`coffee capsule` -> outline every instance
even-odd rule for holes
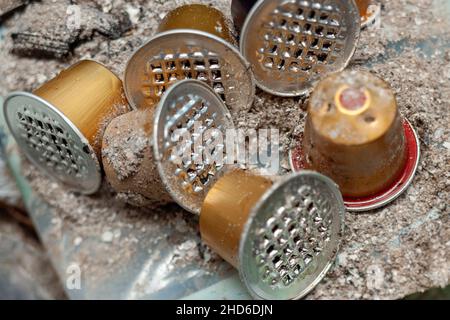
[[[218,136],[226,134],[226,130],[234,128],[230,113],[221,99],[208,85],[198,80],[182,80],[172,85],[160,101],[157,108],[146,108],[136,110],[113,120],[105,132],[103,144],[103,163],[107,179],[113,188],[124,196],[132,204],[144,204],[150,202],[166,203],[172,199],[189,212],[198,214],[205,195],[209,189],[227,167],[225,146]]]
[[[111,119],[130,110],[124,94],[121,80],[104,66],[94,61],[86,60],[77,63],[61,73],[31,93],[21,92],[14,92],[7,97],[4,103],[3,110],[7,124],[18,145],[32,163],[48,175],[75,191],[85,194],[91,194],[98,190],[102,179],[101,168],[99,160],[103,131]]]
[[[254,175],[242,170],[234,170],[227,173],[215,183],[208,193],[203,204],[200,216],[200,229],[202,240],[237,269],[243,282],[253,297],[259,299],[300,299],[313,289],[325,275],[335,259],[339,248],[344,226],[345,209],[341,195],[335,183],[321,174],[305,171],[280,178],[275,182],[264,177]]]
[[[359,11],[354,1],[328,0],[302,1],[262,0],[256,1],[232,0],[232,12],[236,27],[240,32],[240,49],[242,54],[252,66],[256,84],[263,90],[275,95],[288,97],[304,95],[309,93],[315,83],[329,73],[343,70],[348,64],[355,51],[360,31],[360,20]]]
[[[138,108],[150,107],[156,104],[171,85],[177,81],[184,79],[196,79],[204,82],[211,86],[232,111],[251,108],[254,96],[254,83],[253,76],[247,63],[233,44],[234,40],[224,15],[218,10],[206,5],[195,4],[182,6],[168,13],[159,26],[158,34],[151,39],[134,53],[127,65],[125,73],[125,90],[128,98],[133,107]]]
[[[400,195],[411,182],[418,165],[419,155],[419,142],[409,122],[400,115],[394,94],[389,86],[382,80],[367,72],[355,71],[348,71],[332,75],[319,83],[310,99],[303,139],[299,147],[291,153],[291,163],[293,170],[312,169],[328,176],[339,185],[348,209],[354,211],[363,211],[378,208],[392,201]]]

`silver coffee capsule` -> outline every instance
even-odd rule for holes
[[[198,214],[205,195],[209,189],[227,167],[225,144],[216,139],[216,135],[225,135],[227,129],[234,128],[230,113],[221,99],[208,85],[198,80],[182,80],[172,85],[163,96],[156,109],[152,108],[139,109],[113,120],[106,130],[103,143],[103,163],[108,181],[117,192],[130,195],[132,200],[142,199],[154,202],[168,202],[172,199],[189,212]],[[138,153],[139,162],[131,163],[128,155]],[[124,171],[124,167],[137,167],[132,172]],[[143,145],[137,150],[130,150],[130,146]],[[221,154],[212,161],[207,155],[214,155]],[[117,158],[123,158],[117,165]]]
[[[133,54],[126,68],[125,75],[125,90],[131,104],[136,108],[150,107],[157,103],[170,86],[177,81],[185,79],[196,79],[204,82],[211,86],[231,110],[249,109],[252,104],[254,96],[254,80],[248,64],[233,44],[234,40],[225,18],[221,12],[211,7],[205,5],[195,4],[180,7],[168,13],[160,25],[157,34]]]
[[[237,28],[240,32],[240,50],[252,67],[256,83],[260,88],[272,94],[287,97],[303,95],[309,93],[315,83],[326,74],[343,70],[348,64],[355,50],[360,31],[360,17],[358,8],[354,1],[328,0],[301,1],[297,0],[263,0],[255,1],[233,0],[232,9],[234,20]]]
[[[224,136],[227,129],[234,128],[230,113],[218,95],[209,89],[205,84],[192,80],[188,80],[174,87],[163,97],[155,114],[155,122],[153,140],[155,161],[162,180],[170,194],[177,203],[187,210],[198,214],[206,193],[218,178],[226,165],[226,152],[224,142],[216,145],[209,151],[212,156],[220,152],[223,157],[220,163],[214,161],[210,162],[201,154],[205,149],[210,148],[210,144],[214,142],[214,136],[206,137],[207,131],[212,129]],[[187,133],[191,140],[184,145],[172,140],[177,129]],[[196,139],[201,139],[204,134],[200,149],[195,150]],[[182,163],[177,163],[171,160],[176,152]],[[187,148],[188,158],[183,157]]]
[[[238,269],[242,280],[253,297],[257,299],[300,299],[313,289],[327,273],[337,254],[343,233],[345,208],[337,185],[327,177],[311,171],[305,171],[285,177],[275,183],[263,177],[253,175],[241,170],[235,170],[228,173],[218,180],[205,198],[200,217],[200,230],[203,241],[230,263]]]

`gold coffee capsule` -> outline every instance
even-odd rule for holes
[[[214,184],[207,194],[201,210],[200,221],[200,230],[202,238],[208,245],[239,271],[242,280],[252,296],[258,299],[299,299],[313,289],[326,274],[337,254],[343,230],[345,208],[337,186],[329,179],[317,173],[305,171],[282,178],[277,182],[236,169],[227,173]]]
[[[316,82],[327,74],[343,70],[348,64],[355,51],[360,31],[360,18],[358,8],[353,0],[346,1],[336,0],[298,1],[269,0],[232,0],[232,11],[235,24],[240,33],[240,51],[252,67],[256,83],[261,89],[275,95],[290,97],[308,94]]]
[[[308,168],[327,175],[337,183],[350,209],[358,210],[376,208],[393,200],[403,191],[410,182],[417,167],[419,151],[417,138],[409,123],[403,120],[399,112],[393,92],[385,82],[367,72],[355,71],[348,71],[332,75],[319,83],[310,99],[303,140],[300,153],[304,155],[304,166],[297,166],[297,169]],[[352,201],[364,200],[358,205],[352,206]]]
[[[196,79],[204,82],[211,86],[214,90],[233,111],[251,107],[254,96],[254,80],[247,63],[234,46],[234,40],[224,15],[218,10],[206,5],[195,4],[182,6],[168,13],[159,26],[158,34],[151,39],[133,54],[126,68],[125,75],[125,90],[131,104],[136,108],[151,107],[157,103],[170,86],[177,81],[185,79]]]
[[[182,80],[171,86],[161,100],[156,108],[139,109],[114,119],[105,132],[103,143],[103,163],[107,179],[113,188],[124,196],[129,203],[137,205],[144,205],[149,202],[167,203],[172,199],[189,212],[199,214],[201,205],[208,190],[228,166],[225,162],[207,161],[201,151],[212,147],[217,152],[226,152],[224,144],[215,144],[214,139],[208,138],[207,131],[225,135],[227,129],[233,129],[231,115],[220,97],[206,84],[197,80]],[[178,139],[184,136],[186,140]]]
[[[194,29],[212,34],[232,44],[237,44],[230,30],[228,22],[223,14],[216,9],[210,6],[199,4],[191,4],[179,7],[169,12],[160,24],[158,29],[158,33],[178,29]]]
[[[7,124],[18,145],[28,158],[39,168],[47,174],[75,191],[87,194],[94,193],[99,187],[101,183],[101,168],[98,160],[101,150],[101,142],[104,129],[111,119],[130,110],[124,95],[121,80],[104,66],[94,61],[84,60],[63,71],[57,76],[37,89],[33,93],[19,92],[12,93],[6,98],[3,109]]]

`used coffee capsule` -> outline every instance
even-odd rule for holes
[[[290,97],[308,94],[315,83],[329,73],[341,71],[346,67],[354,53],[359,36],[360,28],[360,20],[359,11],[354,1],[328,0],[302,1],[262,0],[256,1],[232,0],[232,11],[235,24],[240,33],[240,49],[242,54],[247,60],[251,64],[256,83],[261,89],[275,95]]]
[[[204,82],[211,86],[232,111],[251,107],[254,96],[254,83],[253,76],[247,63],[233,44],[234,40],[224,15],[218,10],[206,5],[195,4],[182,6],[168,13],[160,25],[157,34],[133,54],[126,68],[125,75],[125,90],[130,103],[136,108],[150,107],[159,101],[171,84],[183,79],[196,79]]]
[[[14,92],[7,97],[4,103],[3,110],[7,124],[18,145],[32,163],[48,175],[75,191],[85,194],[91,194],[98,190],[101,183],[101,167],[99,161],[102,137],[104,129],[111,119],[130,110],[124,94],[121,80],[104,66],[94,61],[85,60],[77,63],[50,80],[32,93],[20,92]]]
[[[202,239],[228,262],[238,269],[243,282],[253,297],[259,299],[300,299],[313,289],[325,275],[336,257],[343,232],[345,208],[338,187],[328,178],[315,172],[305,171],[281,178],[276,182],[263,177],[250,174],[242,170],[232,170],[221,177],[209,191],[203,204],[200,216],[200,230]]]
[[[332,75],[319,83],[310,99],[303,140],[298,148],[291,153],[291,162],[293,170],[312,169],[328,176],[339,185],[348,209],[354,211],[363,211],[378,208],[394,200],[406,189],[411,182],[419,162],[419,142],[409,122],[400,115],[394,94],[388,85],[380,79],[367,72],[355,71],[347,71]]]
[[[189,212],[198,214],[205,195],[209,189],[227,167],[225,156],[219,161],[212,161],[204,155],[206,150],[212,155],[221,152],[225,155],[225,146],[222,142],[215,143],[214,134],[225,134],[227,129],[233,129],[233,124],[230,113],[221,99],[207,84],[197,80],[182,80],[171,86],[160,101],[158,107],[139,109],[114,119],[105,132],[103,144],[103,163],[107,179],[115,190],[125,196],[128,202],[139,205],[151,202],[165,203],[172,199]],[[187,137],[183,142],[182,135]]]

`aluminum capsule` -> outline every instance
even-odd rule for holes
[[[196,79],[204,82],[211,86],[232,111],[251,108],[254,97],[254,79],[247,63],[234,45],[235,41],[231,32],[227,21],[222,13],[216,9],[205,5],[196,4],[182,6],[168,13],[160,24],[157,34],[134,53],[127,65],[125,73],[125,90],[131,104],[136,108],[150,107],[156,104],[171,85],[177,81],[184,79]]]
[[[221,99],[209,86],[199,80],[182,80],[171,86],[161,100],[156,108],[139,109],[115,119],[109,125],[104,136],[103,147],[103,162],[107,179],[113,188],[118,192],[125,195],[132,204],[145,204],[149,202],[165,203],[174,201],[191,213],[199,214],[201,205],[208,190],[229,166],[225,161],[206,161],[201,151],[215,143],[214,139],[208,139],[207,132],[213,130],[225,135],[226,130],[234,127],[230,113]],[[213,146],[217,152],[225,152],[223,144],[218,143]],[[193,148],[197,144],[200,152]]]
[[[240,33],[240,49],[242,54],[251,65],[255,78],[256,84],[263,90],[275,95],[289,97],[304,95],[309,93],[316,82],[327,74],[343,70],[348,64],[355,51],[360,29],[360,18],[358,8],[353,0],[346,1],[334,0],[297,1],[267,0],[252,1],[232,0],[232,11],[235,24]]]
[[[240,170],[235,170],[227,173],[215,183],[208,193],[203,204],[200,216],[200,229],[202,240],[237,269],[243,282],[253,297],[257,299],[300,299],[313,289],[325,275],[336,257],[343,232],[345,208],[337,186],[330,179],[315,172],[306,171],[280,178],[275,181]]]
[[[392,201],[408,186],[417,167],[420,152],[417,138],[409,123],[400,115],[394,94],[387,83],[367,72],[357,71],[344,71],[330,76],[319,83],[310,99],[303,140],[292,156],[294,169],[299,170],[306,168],[320,172],[332,178],[339,186],[350,209],[359,211],[378,207]],[[295,159],[296,155],[303,160]]]

